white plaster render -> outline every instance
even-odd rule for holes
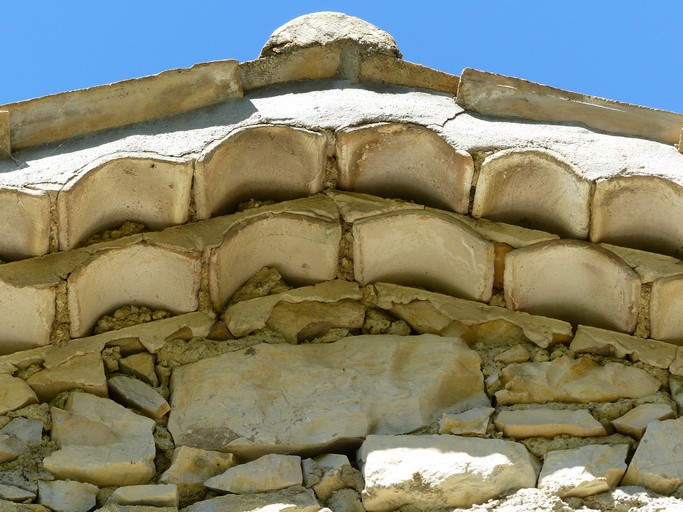
[[[414,210],[403,210],[357,220],[353,225],[353,252],[355,279],[363,285],[381,281],[426,288],[473,300],[488,301],[492,295],[494,253],[493,244],[482,237],[466,225],[451,217],[434,211]]]
[[[471,156],[464,151],[456,150],[433,131],[417,125],[395,124],[378,124],[342,130],[337,133],[337,157],[340,170],[338,184],[340,188],[385,197],[413,200],[419,203],[462,213],[468,213],[470,191],[474,169]]]
[[[81,337],[87,334],[101,315],[126,304],[135,304],[166,309],[178,313],[184,313],[197,310],[201,261],[198,256],[143,243],[100,252],[68,277],[68,296],[71,337]]]
[[[591,241],[603,242],[683,257],[683,199],[683,186],[654,176],[628,176],[597,182],[592,207]]]
[[[504,277],[504,287],[505,301],[508,308],[562,319],[575,324],[585,324],[625,332],[633,332],[638,318],[641,282],[637,274],[612,252],[587,242],[566,240],[560,240],[541,243],[512,251],[507,255]]]
[[[7,188],[0,186],[0,259],[7,260],[13,260],[42,255],[49,251],[50,237],[50,199],[47,193],[43,191],[20,188]]]
[[[665,278],[655,281],[652,287],[650,299],[650,330],[652,338],[673,343],[677,345],[683,345],[683,318],[680,313],[683,302],[683,275],[678,275]]]
[[[155,230],[171,225],[184,223],[188,221],[193,171],[192,161],[175,158],[161,158],[157,156],[134,153],[119,155],[95,162],[82,171],[60,191],[57,200],[58,222],[58,234],[60,250],[68,250],[75,247],[91,234],[116,227],[127,221],[143,222],[148,228]]]
[[[499,152],[487,157],[482,164],[476,186],[472,211],[473,217],[484,217],[489,219],[548,231],[564,237],[584,239],[588,236],[590,215],[591,183],[580,177],[580,173],[561,157],[549,151],[540,149],[513,149]]]
[[[195,175],[195,192],[197,217],[201,219],[234,211],[239,203],[254,199],[285,200],[314,194],[322,190],[324,183],[327,138],[323,134],[286,126],[254,126],[235,131],[223,140],[209,147],[197,163]]]
[[[0,335],[0,354],[5,354],[49,344],[55,312],[56,287],[51,285],[17,286],[0,280],[0,324],[2,328]]]

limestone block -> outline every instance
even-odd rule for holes
[[[386,55],[372,55],[363,58],[360,64],[359,81],[364,82],[379,83],[427,89],[449,93],[456,95],[460,77],[424,66]]]
[[[375,282],[387,282],[411,286],[423,287],[463,298],[485,302],[491,298],[494,273],[494,246],[466,225],[444,214],[416,210],[410,211],[406,210],[384,214],[356,221],[353,225],[353,254],[355,279],[362,285]]]
[[[321,512],[366,512],[366,509],[363,507],[360,494],[356,491],[352,489],[341,489],[334,493],[326,503],[328,508],[319,510]]]
[[[172,484],[161,484],[159,485],[139,485],[119,487],[111,494],[108,501],[116,504],[125,505],[147,506],[158,507],[178,507],[178,494],[176,485]]]
[[[485,339],[488,334],[485,327],[503,322],[521,329],[525,337],[544,349],[553,343],[572,339],[572,325],[560,320],[535,316],[521,312],[512,312],[505,308],[492,306],[413,288],[387,283],[378,283],[374,285],[377,293],[377,303],[379,307],[391,311],[411,325],[419,333],[441,334],[447,335],[453,324],[461,324],[482,332],[481,338]],[[479,334],[472,333],[475,340],[479,339]]]
[[[668,404],[640,404],[625,414],[611,422],[617,432],[628,435],[637,439],[641,439],[648,425],[653,421],[675,418],[676,414]]]
[[[303,48],[314,46],[323,46],[342,41],[353,42],[369,53],[375,53],[394,56],[400,58],[401,54],[392,36],[388,33],[362,19],[337,12],[318,12],[298,17],[277,28],[268,39],[261,51],[261,57],[291,52]]]
[[[512,251],[507,255],[504,277],[504,287],[505,301],[508,308],[562,319],[575,324],[584,324],[624,332],[634,332],[638,316],[641,283],[636,273],[614,254],[598,246],[582,241],[559,240],[541,243]]]
[[[339,188],[391,198],[400,198],[460,213],[468,213],[469,197],[474,169],[471,155],[461,150],[456,150],[432,130],[416,125],[394,123],[390,124],[377,124],[341,130],[337,134],[337,155],[340,172],[338,180]]]
[[[0,187],[0,231],[0,258],[4,260],[16,260],[46,254],[49,250],[50,222],[50,198],[45,191],[22,188],[19,189]]]
[[[7,412],[32,404],[39,403],[35,393],[29,385],[24,380],[8,374],[0,373],[0,414],[4,414]]]
[[[188,221],[193,173],[192,161],[175,158],[152,157],[143,153],[126,153],[93,162],[62,188],[57,198],[59,250],[68,250],[77,246],[94,233],[117,227],[127,221],[141,222],[149,229],[158,230],[170,225],[182,224]]]
[[[486,434],[490,417],[496,409],[489,407],[483,408],[474,408],[459,414],[443,414],[439,422],[439,434],[470,435],[482,435]]]
[[[592,187],[591,182],[583,178],[573,165],[556,153],[541,149],[511,149],[495,153],[484,160],[477,180],[472,211],[473,216],[539,229],[558,234],[562,237],[583,239],[588,237]]]
[[[0,500],[5,500],[15,502],[25,502],[34,500],[36,497],[35,493],[21,488],[13,485],[9,485],[0,483]]]
[[[327,139],[324,134],[287,126],[259,125],[236,130],[222,140],[210,146],[197,161],[194,182],[197,217],[201,219],[233,212],[240,203],[254,199],[285,200],[314,194],[322,190],[325,178],[326,151]]]
[[[252,461],[229,468],[222,474],[209,478],[204,485],[209,489],[237,494],[247,494],[274,491],[297,485],[302,485],[303,479],[300,457],[291,455],[269,454]]]
[[[52,481],[38,481],[39,499],[40,503],[48,507],[55,512],[87,512],[93,508],[96,504],[96,497],[99,490],[97,486],[87,483],[59,480]]]
[[[651,283],[661,278],[675,275],[683,273],[683,261],[674,257],[631,248],[602,243],[601,246],[616,254],[637,272],[643,284]]]
[[[55,367],[43,370],[32,375],[26,381],[42,402],[49,402],[61,392],[76,389],[80,389],[102,397],[108,397],[106,376],[103,363],[99,353],[91,353],[74,357]]]
[[[108,386],[113,397],[121,401],[123,404],[138,410],[147,416],[154,419],[158,419],[162,417],[170,411],[170,407],[166,400],[155,390],[150,386],[142,381],[121,375],[117,375],[108,379]]]
[[[28,451],[29,447],[26,443],[22,442],[19,438],[14,435],[0,433],[0,463],[2,463],[14,460],[24,453]]]
[[[651,422],[648,427],[635,452],[622,481],[622,485],[637,485],[645,487],[661,494],[669,495],[676,491],[683,482],[683,467],[680,463],[680,454],[683,449],[683,418]]]
[[[561,498],[574,497],[584,497],[609,491],[615,488],[619,483],[626,470],[625,460],[628,453],[629,446],[625,443],[615,445],[591,445],[569,450],[557,450],[548,452],[545,457],[543,467],[539,476],[538,487]]]
[[[323,471],[319,481],[311,486],[319,499],[325,502],[336,492],[341,489],[349,487],[359,487],[358,491],[362,490],[363,486],[362,477],[358,471],[351,467],[347,456],[339,454],[325,454],[314,457],[313,462]],[[353,481],[355,476],[357,476],[356,481]]]
[[[618,363],[608,362],[603,366],[587,358],[572,359],[564,356],[549,362],[532,362],[512,364],[505,367],[502,371],[502,381],[504,389],[497,391],[495,395],[499,405],[505,405],[519,403],[538,403],[555,402],[588,403],[594,401],[610,402],[623,398],[636,398],[655,393],[661,385],[660,381],[643,370]]]
[[[187,446],[179,446],[174,449],[171,465],[159,478],[160,483],[173,483],[180,489],[189,488],[202,488],[204,483],[208,479],[221,473],[237,464],[236,458],[233,454],[204,450]]]
[[[365,307],[358,302],[341,300],[333,303],[321,303],[310,301],[295,303],[280,302],[274,307],[272,313],[267,322],[267,326],[277,332],[283,334],[286,340],[291,343],[301,342],[322,336],[332,329],[338,328],[359,329],[363,326],[365,319]]]
[[[276,306],[280,304],[296,304],[304,302],[311,304],[323,304],[334,303],[338,301],[360,301],[363,296],[357,283],[341,280],[323,281],[312,286],[297,288],[274,294],[241,301],[228,306],[223,316],[230,331],[235,337],[241,337],[253,332],[264,328],[271,317]],[[295,317],[293,320],[298,321]]]
[[[456,102],[467,110],[486,115],[502,117],[519,117],[532,120],[541,121],[578,123],[602,131],[625,134],[660,141],[670,145],[679,141],[679,132],[683,119],[683,115],[619,102],[567,91],[520,79],[466,68],[462,71]]]
[[[281,491],[241,495],[228,495],[202,501],[185,508],[182,512],[218,512],[233,511],[256,512],[320,512],[321,506],[312,490],[299,487],[293,487]]]
[[[221,245],[210,250],[208,267],[209,277],[209,292],[214,309],[221,311],[229,299],[249,277],[264,267],[268,266],[275,267],[288,282],[299,285],[310,284],[335,278],[337,273],[341,227],[338,222],[329,222],[316,216],[292,213],[254,218],[237,225],[226,234]]]
[[[612,356],[624,359],[628,358],[634,362],[641,361],[655,367],[668,369],[676,357],[676,347],[668,343],[636,337],[621,333],[582,325],[577,328],[576,333],[570,345],[570,349],[577,354],[584,353],[592,353],[607,356]]]
[[[68,279],[68,296],[71,337],[85,336],[92,328],[100,316],[124,305],[131,304],[145,305],[152,308],[165,309],[177,313],[185,313],[197,310],[201,261],[197,255],[146,244],[137,244],[126,247],[121,247],[100,252],[72,273]]]
[[[654,282],[650,297],[650,331],[653,338],[683,346],[683,320],[679,312],[683,306],[683,278],[679,275],[661,279]]]
[[[539,408],[537,409],[511,410],[502,410],[495,420],[496,428],[508,437],[519,439],[534,437],[545,437],[550,438],[564,434],[581,437],[604,436],[608,434],[602,424],[593,417],[588,410],[583,409],[577,410],[564,410]]]
[[[56,287],[52,285],[42,286],[16,286],[0,279],[0,324],[2,328],[0,335],[0,355],[41,346],[49,344],[55,312]]]
[[[595,242],[603,242],[675,256],[680,259],[683,255],[683,223],[677,221],[683,214],[683,187],[666,179],[655,176],[623,176],[600,181],[596,184],[592,207],[591,232],[591,240]]]
[[[29,447],[35,447],[40,445],[42,441],[43,423],[41,420],[21,417],[16,417],[0,430],[0,435],[12,435],[24,443]]]
[[[65,404],[65,411],[55,414],[59,409],[53,409],[53,424],[57,425],[57,431],[53,426],[52,436],[59,444],[60,448],[43,459],[43,466],[58,478],[87,482],[100,486],[120,486],[146,484],[154,476],[155,470],[154,460],[155,454],[155,447],[153,435],[155,424],[153,420],[139,415],[108,399],[99,397],[86,393],[72,393]]]
[[[346,337],[332,344],[278,345],[262,344],[176,368],[171,379],[172,407],[168,425],[176,444],[230,452],[249,459],[268,453],[323,452],[325,448],[364,438],[368,434],[394,434],[410,432],[428,425],[445,412],[455,412],[490,404],[484,392],[479,356],[458,339],[426,335],[409,337],[385,335]]]
[[[119,368],[121,372],[133,376],[154,387],[159,386],[159,381],[155,369],[155,355],[145,352],[140,353],[131,355],[119,360]]]
[[[539,468],[538,464],[522,444],[496,439],[483,439],[445,435],[395,436],[370,435],[366,439],[358,453],[359,464],[365,479],[365,488],[363,492],[363,504],[368,512],[395,510],[404,505],[411,505],[420,509],[430,508],[467,507],[493,499],[520,488],[535,486]]]
[[[530,359],[531,355],[527,348],[522,345],[516,345],[495,356],[494,360],[501,363],[506,364],[526,362]]]

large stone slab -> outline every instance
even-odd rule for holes
[[[336,443],[357,442],[369,434],[396,434],[409,432],[428,425],[445,412],[458,412],[473,407],[490,405],[484,391],[479,356],[457,338],[424,335],[412,337],[392,336],[361,336],[345,338],[332,344],[288,345],[260,345],[197,362],[175,370],[171,381],[172,409],[169,419],[169,428],[177,445],[232,452],[250,458],[273,452],[296,453],[320,452]]]
[[[518,489],[535,486],[539,468],[538,462],[529,454],[524,446],[515,442],[493,439],[483,439],[445,435],[411,436],[374,436],[368,436],[361,448],[358,455],[366,486],[363,492],[363,506],[370,512],[393,511],[405,505],[412,505],[420,509],[443,507],[469,507]]]
[[[559,357],[550,362],[532,362],[512,364],[502,370],[502,382],[505,388],[496,392],[495,396],[500,405],[520,403],[545,403],[555,401],[563,402],[586,403],[593,401],[614,401],[621,398],[636,398],[654,393],[658,390],[661,384],[659,380],[643,370],[618,363],[609,362],[602,366],[587,358],[572,359],[567,357]]]

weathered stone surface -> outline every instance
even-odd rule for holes
[[[599,244],[617,255],[636,271],[640,277],[642,283],[652,283],[659,279],[683,273],[683,261],[674,257],[641,250],[604,243]]]
[[[108,386],[113,396],[128,406],[137,409],[147,416],[154,419],[158,419],[162,417],[170,411],[170,406],[164,398],[150,386],[139,380],[124,376],[119,375],[110,378],[108,382]]]
[[[628,358],[633,361],[641,361],[655,367],[668,369],[676,357],[677,347],[668,343],[660,342],[655,340],[645,339],[617,332],[580,325],[577,329],[576,333],[570,345],[570,349],[576,353],[592,353],[607,356],[612,356],[624,359]]]
[[[289,343],[296,343],[314,339],[324,335],[332,329],[344,328],[349,329],[359,329],[363,326],[365,319],[365,308],[362,304],[351,301],[340,301],[332,303],[321,303],[309,301],[298,303],[281,302],[274,307],[266,326],[282,334]]]
[[[417,508],[469,506],[480,503],[520,488],[535,486],[539,468],[538,464],[521,444],[508,441],[443,435],[413,436],[381,436],[373,435],[367,437],[357,454],[365,481],[365,488],[363,492],[363,505],[369,512],[394,510],[405,505],[412,505]]]
[[[81,337],[87,335],[101,315],[123,305],[135,303],[179,313],[185,313],[197,310],[198,304],[199,278],[201,263],[198,255],[144,243],[138,243],[101,252],[69,275],[68,282],[68,296],[71,337]]]
[[[532,437],[553,437],[563,434],[584,437],[608,435],[604,426],[599,422],[585,409],[575,410],[564,410],[540,408],[538,409],[510,410],[501,411],[495,420],[496,428],[508,437],[520,439]]]
[[[355,279],[363,285],[381,281],[411,286],[422,287],[468,299],[487,302],[491,297],[494,273],[494,249],[492,244],[462,222],[438,211],[403,210],[357,220],[353,225],[353,255]]]
[[[237,464],[237,459],[233,454],[204,450],[187,446],[180,446],[174,449],[171,465],[159,478],[160,483],[173,483],[180,489],[187,488],[202,488],[204,483],[208,479],[221,473]]]
[[[20,439],[13,435],[0,433],[0,463],[14,460],[29,449],[27,444],[21,441]]]
[[[572,326],[564,321],[532,315],[521,312],[513,312],[501,307],[496,307],[417,289],[386,283],[378,283],[374,285],[377,292],[377,303],[379,307],[391,311],[410,324],[417,332],[446,335],[454,324],[477,327],[476,326],[502,321],[519,327],[528,339],[544,349],[554,342],[569,340],[572,336]]]
[[[58,478],[75,480],[92,483],[99,486],[114,486],[146,484],[155,473],[155,447],[153,435],[155,424],[153,420],[136,414],[109,399],[97,397],[87,393],[74,393],[68,398],[64,411],[53,409],[53,438],[61,448],[44,458],[43,466]]]
[[[199,502],[189,506],[182,512],[224,512],[228,511],[251,512],[320,512],[321,506],[312,490],[296,486],[281,491],[241,495],[227,495]]]
[[[1,373],[0,376],[0,414],[1,414],[32,404],[39,403],[36,395],[29,385],[23,380],[8,374]]]
[[[683,280],[680,275],[661,279],[654,282],[650,297],[650,326],[651,336],[656,339],[661,340],[679,345],[683,345],[683,321],[677,313],[683,305]]]
[[[61,392],[76,389],[80,389],[102,397],[107,397],[107,383],[102,360],[99,353],[92,353],[74,357],[63,363],[52,368],[44,370],[34,374],[26,380],[42,402],[48,402]]]
[[[56,286],[16,286],[9,282],[5,282],[0,277],[0,323],[3,327],[0,337],[0,355],[42,346],[49,344],[55,312]],[[7,264],[2,267],[11,268],[13,264]]]
[[[0,159],[4,159],[10,156],[12,151],[11,147],[10,130],[10,112],[4,109],[0,111]]]
[[[244,300],[228,306],[223,316],[231,333],[238,338],[265,327],[272,315],[274,309],[278,304],[285,303],[294,304],[303,302],[316,303],[334,303],[338,301],[357,300],[362,299],[362,293],[357,283],[340,280],[320,282],[312,286],[302,287],[275,294]]]
[[[55,512],[87,512],[95,506],[98,487],[89,483],[59,480],[52,481],[38,481],[39,497],[40,503],[48,507]]]
[[[622,485],[639,485],[653,490],[661,494],[669,495],[676,491],[683,482],[683,466],[680,462],[683,448],[683,418],[651,422],[646,430],[623,478]]]
[[[678,221],[683,213],[683,186],[667,179],[656,176],[619,176],[611,179],[597,182],[593,198],[590,241],[608,243],[676,256],[680,259],[683,254],[683,224]]]
[[[619,445],[590,445],[576,449],[551,451],[546,454],[539,478],[538,487],[562,498],[569,497],[584,497],[608,491],[615,488],[619,483],[626,470],[626,465],[625,461],[629,447],[625,444]]]
[[[373,55],[362,58],[359,71],[359,81],[364,82],[372,82],[428,89],[445,92],[456,95],[460,77],[454,75],[400,59],[384,55]]]
[[[94,233],[117,227],[128,221],[142,222],[148,229],[157,230],[170,225],[182,224],[188,221],[193,173],[193,163],[189,159],[150,157],[144,154],[130,153],[97,160],[80,172],[78,178],[66,184],[59,193],[57,200],[59,250],[69,250],[76,247]]]
[[[0,258],[4,260],[13,260],[42,255],[49,251],[50,215],[50,200],[48,194],[43,191],[21,188],[7,188],[0,186],[0,218],[4,219],[0,227]],[[0,139],[0,158],[2,158],[2,143]]]
[[[470,435],[482,435],[486,434],[490,417],[496,409],[489,407],[484,408],[474,408],[459,414],[443,414],[439,422],[439,434]]]
[[[178,494],[176,485],[172,484],[161,484],[159,485],[139,485],[119,487],[111,494],[108,501],[116,504],[125,505],[150,506],[157,507],[178,507]]]
[[[233,212],[239,204],[253,199],[262,200],[286,200],[314,194],[322,190],[324,183],[327,138],[322,133],[286,126],[260,125],[237,130],[224,139],[208,147],[197,163],[194,186],[198,218],[202,219]]]
[[[327,508],[325,509],[321,509],[320,512],[366,512],[366,509],[363,507],[360,493],[352,489],[340,489],[333,494],[326,502]]]
[[[315,467],[319,469],[321,474],[319,480],[311,485],[318,498],[323,501],[327,501],[331,496],[339,490],[345,488],[351,488],[360,492],[364,486],[362,476],[359,471],[351,467],[348,459],[345,455],[337,454],[323,454],[310,459],[313,463]]]
[[[40,445],[42,441],[43,424],[42,420],[20,417],[15,418],[0,430],[0,434],[10,435],[14,436],[29,447],[34,447]]]
[[[503,389],[494,393],[499,404],[562,402],[587,403],[593,401],[614,401],[621,398],[635,398],[655,393],[661,385],[660,381],[643,370],[618,363],[609,362],[602,366],[586,358],[573,359],[562,356],[550,362],[532,362],[512,364],[503,369],[502,376]]]
[[[494,357],[495,360],[504,364],[519,363],[528,361],[530,359],[531,355],[527,348],[522,345],[516,345]]]
[[[145,352],[131,355],[119,360],[119,370],[123,373],[134,376],[152,386],[155,387],[159,385],[159,380],[155,370],[155,355]]]
[[[641,404],[632,409],[627,413],[611,422],[615,429],[622,434],[629,435],[637,439],[641,439],[647,427],[652,421],[669,419],[677,417],[675,413],[669,405],[665,404]]]
[[[175,370],[171,382],[173,407],[169,419],[169,428],[177,444],[231,452],[251,458],[270,452],[290,453],[320,451],[333,444],[360,439],[371,433],[390,434],[409,432],[428,425],[446,411],[456,411],[490,404],[484,393],[479,356],[457,339],[427,335],[408,337],[386,335],[347,337],[332,344],[284,345],[260,345],[190,364]]]
[[[573,165],[554,152],[541,149],[513,149],[495,153],[484,160],[477,182],[472,211],[473,216],[539,229],[558,234],[564,238],[584,239],[588,236],[590,215],[591,183],[576,172]]]
[[[291,455],[269,454],[252,461],[229,468],[224,473],[207,479],[204,485],[209,489],[237,494],[247,494],[265,492],[278,490],[293,486],[302,484],[303,478],[300,457]]]
[[[261,51],[261,57],[291,52],[312,46],[322,46],[341,41],[346,41],[356,43],[366,52],[383,54],[401,58],[401,54],[394,40],[391,35],[375,26],[361,19],[338,12],[317,12],[298,17],[288,22],[277,29],[271,35]]]
[[[575,324],[585,324],[625,332],[633,332],[637,323],[641,283],[636,273],[613,253],[588,242],[569,240],[559,240],[536,244],[532,246],[511,251],[506,258],[504,281],[505,302],[508,308],[562,319]]]
[[[13,485],[8,485],[0,483],[0,500],[5,500],[15,502],[22,502],[31,501],[37,497],[35,493],[21,488]],[[0,507],[1,510],[1,504]]]
[[[383,123],[342,130],[337,133],[337,157],[340,170],[339,185],[341,189],[393,198],[399,198],[460,213],[467,213],[474,169],[472,158],[468,153],[455,149],[433,131],[417,125]]]

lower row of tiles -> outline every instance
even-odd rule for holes
[[[220,321],[204,314],[183,315],[100,334],[63,347],[47,347],[0,358],[0,505],[3,510],[101,511],[320,511],[347,512],[453,510],[486,502],[479,510],[504,510],[506,500],[518,501],[530,511],[552,503],[556,510],[613,510],[626,505],[664,511],[683,507],[676,495],[683,483],[679,454],[683,441],[683,419],[677,416],[683,401],[683,379],[662,364],[662,350],[644,340],[623,359],[623,349],[609,332],[591,328],[580,337],[534,343],[525,335],[543,326],[532,321],[517,326],[508,319],[472,317],[471,322],[443,323],[447,299],[419,290],[389,285],[361,288],[338,281],[292,290],[275,272],[258,273],[237,293]],[[242,326],[246,335],[233,339],[228,326]],[[419,333],[449,330],[450,336]]]

